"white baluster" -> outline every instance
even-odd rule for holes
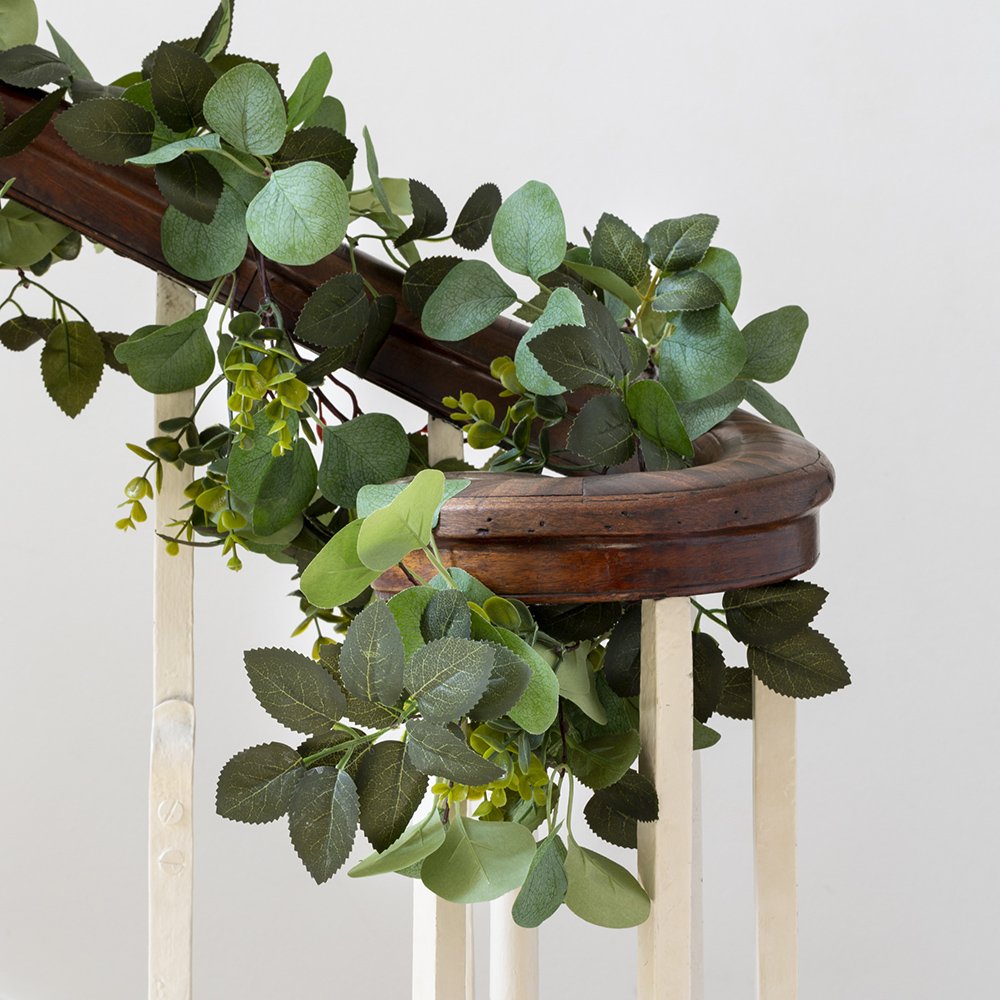
[[[755,679],[753,691],[754,731],[754,827],[758,1000],[797,1000],[796,788],[796,707],[794,699],[777,695]]]
[[[688,598],[670,598],[642,603],[640,730],[641,741],[640,770],[654,781],[660,804],[660,817],[655,823],[639,824],[639,874],[652,902],[651,916],[639,929],[638,1000],[692,1000],[692,905],[693,797],[692,724],[693,702],[691,626],[691,606]]]
[[[518,892],[514,891],[490,903],[490,1000],[538,1000],[539,995],[538,930],[519,927],[512,919],[511,909]]]
[[[193,839],[192,828],[194,727],[193,628],[193,550],[184,546],[176,557],[166,556],[162,540],[156,538],[154,562],[154,668],[149,815],[149,1000],[191,1000],[193,887],[192,868]],[[194,295],[166,277],[157,277],[156,321],[166,325],[187,315],[194,307]],[[166,464],[162,491],[156,500],[155,524],[163,532],[186,500],[182,492],[192,477]],[[156,435],[160,420],[191,413],[194,403],[193,391],[155,397]]]

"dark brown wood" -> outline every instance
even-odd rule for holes
[[[466,569],[498,593],[540,603],[651,598],[713,592],[788,579],[806,571],[818,559],[818,509],[831,495],[835,477],[831,465],[815,445],[741,410],[696,442],[696,466],[688,470],[567,478],[514,475],[477,475],[472,485],[445,506],[435,538],[446,562]],[[401,573],[382,576],[378,589],[391,593],[406,585]],[[412,568],[423,575],[430,569],[416,559]]]

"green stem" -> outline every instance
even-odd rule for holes
[[[220,149],[212,151],[230,160],[241,169],[252,176],[260,178],[267,177],[263,171],[257,171],[246,165],[236,157],[224,150]]]
[[[709,609],[705,608],[697,601],[692,598],[691,602],[697,610],[699,619],[703,615],[722,627],[729,631],[729,627],[726,621],[720,618]]]
[[[443,563],[438,552],[433,535],[430,540],[429,545],[424,547],[423,550],[431,563],[445,581],[450,589],[459,589],[453,580],[447,568]]]
[[[71,303],[58,296],[39,282],[27,277],[23,272],[20,272],[20,280],[19,284],[23,286],[32,286],[37,288],[49,296],[54,305],[60,306],[60,313],[63,317],[65,323],[65,315],[62,311],[63,307],[67,307],[75,313],[82,321],[90,326],[93,326],[84,314],[76,307]]]
[[[307,768],[317,761],[325,758],[335,753],[341,753],[347,750],[351,750],[361,744],[373,742],[380,737],[393,730],[397,726],[390,726],[370,734],[365,734],[351,740],[345,741],[318,751],[303,758],[303,763]]]

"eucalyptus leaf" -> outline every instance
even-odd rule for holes
[[[316,110],[304,122],[305,127],[319,127],[328,128],[346,134],[347,129],[346,114],[343,104],[339,99],[331,96],[323,96]]]
[[[384,602],[375,600],[354,619],[347,632],[341,651],[340,672],[345,688],[356,697],[387,706],[393,706],[399,699],[404,684],[404,651],[400,631],[390,610]]]
[[[43,258],[71,233],[70,229],[15,201],[8,200],[0,210],[0,263],[19,268],[28,268]]]
[[[786,306],[777,310],[761,315],[746,325],[742,332],[747,344],[747,358],[740,375],[740,379],[754,379],[761,382],[775,382],[785,377],[793,367],[808,326],[808,316],[799,306]]]
[[[569,885],[564,866],[566,848],[556,832],[554,832],[538,844],[522,886],[512,906],[512,918],[518,926],[529,928],[537,927],[556,912],[564,900]]]
[[[374,512],[390,504],[406,487],[407,483],[385,483],[383,484],[368,484],[360,489],[357,496],[357,512],[359,517],[367,517]],[[472,481],[465,479],[452,479],[445,480],[442,498],[434,517],[432,527],[437,525],[439,513],[445,503],[468,487]],[[458,583],[457,576],[462,570],[452,569],[451,573]]]
[[[659,270],[677,272],[693,267],[703,261],[719,223],[718,217],[706,214],[697,214],[678,219],[666,220],[653,226],[645,236],[645,241],[649,248],[652,262]]]
[[[41,372],[46,391],[64,413],[71,417],[77,416],[93,396],[101,380],[104,366],[104,347],[99,337],[90,325],[84,322],[64,322],[58,324],[48,335],[41,354]]]
[[[730,251],[716,247],[711,247],[699,263],[695,265],[696,269],[708,275],[723,291],[723,303],[731,313],[735,312],[739,300],[742,280],[741,268],[736,257]]]
[[[576,705],[590,718],[602,726],[607,723],[607,714],[598,696],[596,686],[596,676],[589,664],[586,649],[579,648],[565,650],[556,669],[556,673],[560,691],[560,696]]]
[[[403,667],[403,684],[416,700],[424,719],[431,722],[447,722],[460,719],[477,703],[486,690],[494,664],[494,652],[488,644],[450,635],[429,642],[414,653]]]
[[[498,642],[523,660],[530,668],[531,676],[527,686],[517,703],[508,713],[511,719],[529,733],[538,734],[545,733],[558,716],[559,684],[555,672],[536,650],[519,636],[507,629],[491,627],[490,639]]]
[[[578,916],[590,923],[605,927],[618,928],[637,926],[648,918],[650,909],[649,897],[633,876],[621,866],[597,853],[581,847],[570,837],[565,867],[568,884],[565,900],[567,907]]]
[[[220,137],[213,133],[179,139],[160,146],[141,156],[131,157],[128,162],[140,165],[156,165],[166,163],[174,160],[188,152],[215,151],[220,149]]]
[[[389,600],[387,605],[395,620],[401,635],[405,657],[408,659],[425,644],[423,621],[424,613],[438,591],[428,586],[413,586],[400,591]]]
[[[838,650],[830,640],[812,628],[808,627],[792,636],[771,644],[764,648],[751,645],[747,651],[748,663],[755,677],[776,693],[795,698],[809,698],[821,696],[843,688],[850,683],[850,674]]]
[[[376,851],[384,852],[400,839],[413,815],[423,800],[428,784],[427,776],[415,768],[408,758],[404,744],[395,740],[387,740],[376,744],[364,755],[358,771],[357,784],[360,801],[360,825],[365,835]]]
[[[151,148],[155,122],[153,115],[147,110],[127,100],[108,98],[99,98],[74,105],[56,118],[55,127],[66,142],[80,154],[99,163],[120,165],[132,158],[147,153]]]
[[[458,245],[469,250],[477,250],[484,246],[489,238],[494,220],[502,202],[502,197],[499,189],[494,183],[484,183],[472,193],[460,212],[453,229],[452,240]]]
[[[623,280],[627,286],[633,287],[649,280],[649,252],[641,237],[619,218],[605,212],[598,221],[591,243],[591,257],[593,264],[611,271]]]
[[[226,763],[219,776],[216,797],[216,811],[222,817],[242,822],[256,824],[274,821],[286,813],[296,789],[305,772],[300,755],[290,747],[280,743],[273,742],[253,747],[238,753]]]
[[[320,885],[330,879],[344,863],[350,855],[359,821],[359,805],[357,789],[353,780],[347,772],[330,767],[317,767],[308,770],[299,783],[289,807],[289,831],[293,847],[314,880]]]
[[[332,608],[340,606],[356,598],[380,575],[380,571],[371,570],[360,561],[357,554],[357,542],[363,521],[356,520],[350,522],[335,535],[311,561],[303,573],[300,582],[300,587],[307,600],[318,608]]]
[[[712,394],[727,385],[738,375],[746,360],[746,343],[725,306],[720,305],[715,308],[677,314],[672,321],[676,328],[659,343],[660,378],[672,397],[679,402],[699,399]]]
[[[743,400],[745,382],[735,379],[732,383],[709,395],[697,400],[677,403],[677,409],[691,441],[710,430],[733,413]]]
[[[202,112],[209,127],[236,149],[256,155],[270,155],[277,152],[284,141],[287,124],[287,117],[281,92],[272,75],[259,64],[249,62],[234,66],[222,75],[205,95]]]
[[[476,260],[465,260],[449,269],[427,300],[420,315],[423,331],[432,339],[446,341],[464,340],[488,326],[507,308],[516,301],[516,293],[487,262]]]
[[[182,274],[194,279],[208,281],[236,270],[244,259],[247,249],[247,235],[244,204],[230,188],[225,187],[219,199],[212,221],[208,223],[200,222],[170,205],[165,212],[161,224],[161,239],[165,258],[169,264]]]
[[[209,311],[205,307],[168,326],[147,326],[137,331],[114,350],[116,358],[128,366],[130,376],[141,387],[152,393],[165,394],[193,388],[208,380],[215,368],[215,355],[205,327]]]
[[[510,270],[536,279],[559,267],[566,252],[566,232],[564,216],[557,197],[549,186],[541,182],[532,180],[523,185],[503,202],[494,219],[492,229],[492,246],[497,259]]]
[[[386,850],[366,858],[353,867],[347,874],[351,877],[359,878],[400,871],[420,863],[427,857],[435,852],[444,842],[446,834],[444,827],[436,814],[406,831],[393,845]]]
[[[425,774],[472,786],[486,785],[501,778],[504,772],[493,763],[486,760],[468,746],[460,729],[422,720],[411,719],[406,726],[408,738],[406,746],[411,760],[416,767]]]
[[[729,591],[724,594],[723,603],[726,613],[726,620],[733,637],[744,643],[764,646],[792,637],[811,623],[823,606],[829,593],[823,587],[804,581],[795,580],[775,584]]]
[[[626,399],[628,411],[641,434],[667,449],[691,458],[695,452],[677,407],[662,384],[651,380],[641,380],[629,387]]]
[[[16,46],[35,43],[38,32],[38,15],[35,0],[0,0],[0,49],[6,50]]]
[[[405,472],[409,457],[409,445],[405,430],[396,419],[386,414],[371,413],[361,415],[343,424],[326,428],[323,441],[323,455],[319,470],[319,487],[322,493],[331,503],[351,508],[356,506],[358,491],[367,484],[383,483],[401,477]]]
[[[742,382],[745,401],[766,419],[778,426],[802,436],[802,431],[794,417],[786,407],[782,404],[764,387],[753,381]]]

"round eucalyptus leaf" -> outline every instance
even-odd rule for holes
[[[219,78],[205,96],[202,112],[210,127],[232,146],[245,152],[260,155],[271,155],[279,149],[284,141],[287,125],[287,116],[281,92],[275,80],[265,68],[255,63],[244,63],[231,68]]]
[[[0,0],[0,50],[5,50],[15,46],[33,44],[36,40],[38,32],[38,15],[35,0]]]
[[[211,280],[238,268],[247,251],[247,232],[244,218],[245,212],[243,201],[226,186],[220,198],[212,222],[201,223],[170,205],[166,210],[161,223],[161,238],[165,259],[180,273],[197,280]]]
[[[564,216],[556,195],[547,184],[532,180],[525,184],[504,201],[497,213],[492,225],[492,246],[498,260],[512,271],[538,278],[559,267],[566,253],[566,232]]]

